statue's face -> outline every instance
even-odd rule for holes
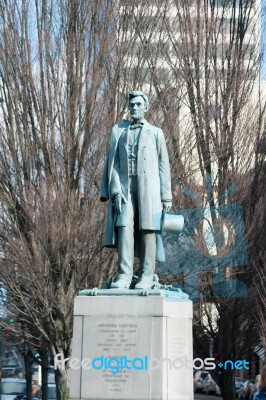
[[[147,111],[147,108],[144,100],[142,96],[139,96],[132,98],[129,103],[130,114],[132,119],[135,121],[143,119],[146,111]]]

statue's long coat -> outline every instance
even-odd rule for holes
[[[139,137],[137,162],[139,219],[139,229],[160,231],[161,225],[162,201],[172,201],[169,160],[164,137],[162,130],[150,124],[144,119],[144,124]],[[112,130],[108,153],[102,180],[100,197],[101,201],[111,200],[114,193],[121,193],[128,199],[129,190],[128,183],[128,157],[127,148],[128,130],[131,123],[127,119],[115,125]],[[106,231],[104,245],[108,247],[116,247],[116,243],[115,226],[126,226],[127,222],[127,204],[123,202],[121,214],[116,215],[114,208],[111,201],[109,201],[108,213],[106,225]],[[118,172],[114,166],[115,157],[118,150],[119,155],[120,167]]]

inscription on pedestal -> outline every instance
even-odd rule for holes
[[[82,356],[83,360],[87,359],[90,360],[90,364],[85,362],[81,372],[82,380],[82,398],[97,399],[97,398],[114,399],[124,399],[125,392],[139,393],[149,398],[149,393],[143,393],[143,387],[149,388],[149,383],[150,377],[148,367],[148,362],[151,352],[151,317],[149,325],[140,317],[121,318],[100,316],[102,317],[96,317],[84,318],[84,334]]]
[[[167,325],[168,338],[167,343],[167,352],[168,356],[172,362],[172,367],[168,371],[168,378],[171,383],[170,390],[171,393],[176,393],[173,399],[176,400],[183,400],[187,398],[187,388],[191,387],[191,382],[193,382],[191,361],[192,355],[190,350],[192,347],[191,326],[188,320],[182,320],[182,329],[180,329],[181,323],[178,318],[169,318]]]

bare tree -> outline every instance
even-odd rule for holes
[[[0,114],[0,159],[1,189],[0,202],[1,209],[0,228],[2,256],[0,278],[7,290],[8,311],[15,319],[13,333],[20,344],[28,348],[41,341],[44,349],[49,348],[54,356],[61,352],[67,359],[71,349],[73,300],[79,289],[90,286],[101,285],[112,272],[116,255],[102,249],[104,211],[98,200],[99,182],[110,130],[113,123],[125,113],[126,100],[122,93],[133,87],[144,86],[146,76],[143,72],[142,64],[145,58],[145,47],[139,53],[138,68],[134,70],[131,65],[124,66],[125,57],[129,63],[128,46],[139,49],[137,33],[129,34],[128,28],[133,20],[125,4],[115,8],[114,2],[106,2],[31,0],[23,2],[6,0],[0,7],[0,89],[1,93]],[[67,376],[65,370],[57,370],[58,398],[66,385]],[[133,64],[135,52],[131,58]]]
[[[108,70],[111,56],[112,40],[108,36],[113,16],[112,4],[104,2],[31,0],[23,2],[5,0],[0,7],[0,47],[1,135],[0,139],[1,209],[0,228],[2,257],[0,274],[8,293],[7,301],[9,310],[15,317],[19,331],[28,342],[34,344],[38,339],[51,349],[53,355],[61,352],[65,358],[69,356],[72,333],[72,319],[73,299],[80,289],[90,285],[101,284],[112,256],[101,249],[103,212],[98,203],[98,181],[103,159],[103,148],[106,142],[106,135],[112,123],[109,112],[109,107],[114,98]],[[58,397],[66,382],[66,371],[57,369]]]
[[[189,278],[190,288],[199,291],[199,308],[195,307],[195,343],[197,350],[204,357],[208,356],[211,349],[214,345],[221,361],[243,355],[246,345],[250,346],[254,337],[254,319],[248,318],[248,312],[255,303],[254,296],[240,300],[235,298],[240,292],[232,279],[241,279],[250,284],[248,277],[243,271],[247,271],[247,262],[237,254],[228,257],[232,250],[229,239],[236,240],[233,230],[238,231],[240,236],[246,239],[251,227],[247,219],[245,229],[240,232],[239,221],[234,204],[244,205],[245,191],[243,187],[248,180],[247,174],[254,170],[257,160],[257,143],[263,132],[265,114],[259,98],[259,64],[260,56],[257,39],[259,34],[257,27],[260,16],[256,1],[196,1],[174,1],[169,6],[169,12],[164,14],[163,18],[171,47],[171,52],[165,52],[165,58],[177,83],[182,87],[181,94],[179,115],[183,116],[180,122],[180,136],[185,135],[188,146],[180,149],[182,166],[182,154],[186,166],[181,183],[190,199],[181,196],[181,208],[202,208],[202,214],[187,210],[185,214],[187,222],[187,234],[191,243],[183,252],[187,254],[191,265],[185,264],[185,280]],[[213,376],[219,378],[223,398],[234,399],[233,372],[217,368]],[[206,316],[205,325],[202,321],[202,308]],[[230,228],[225,222],[225,218],[232,220]],[[173,255],[175,266],[178,250]],[[193,168],[195,161],[199,168]],[[193,257],[192,248],[196,249]],[[246,252],[243,245],[241,251]]]

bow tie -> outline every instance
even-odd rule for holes
[[[133,122],[130,127],[130,129],[133,129],[142,128],[144,124],[143,122],[137,122],[135,123]]]

